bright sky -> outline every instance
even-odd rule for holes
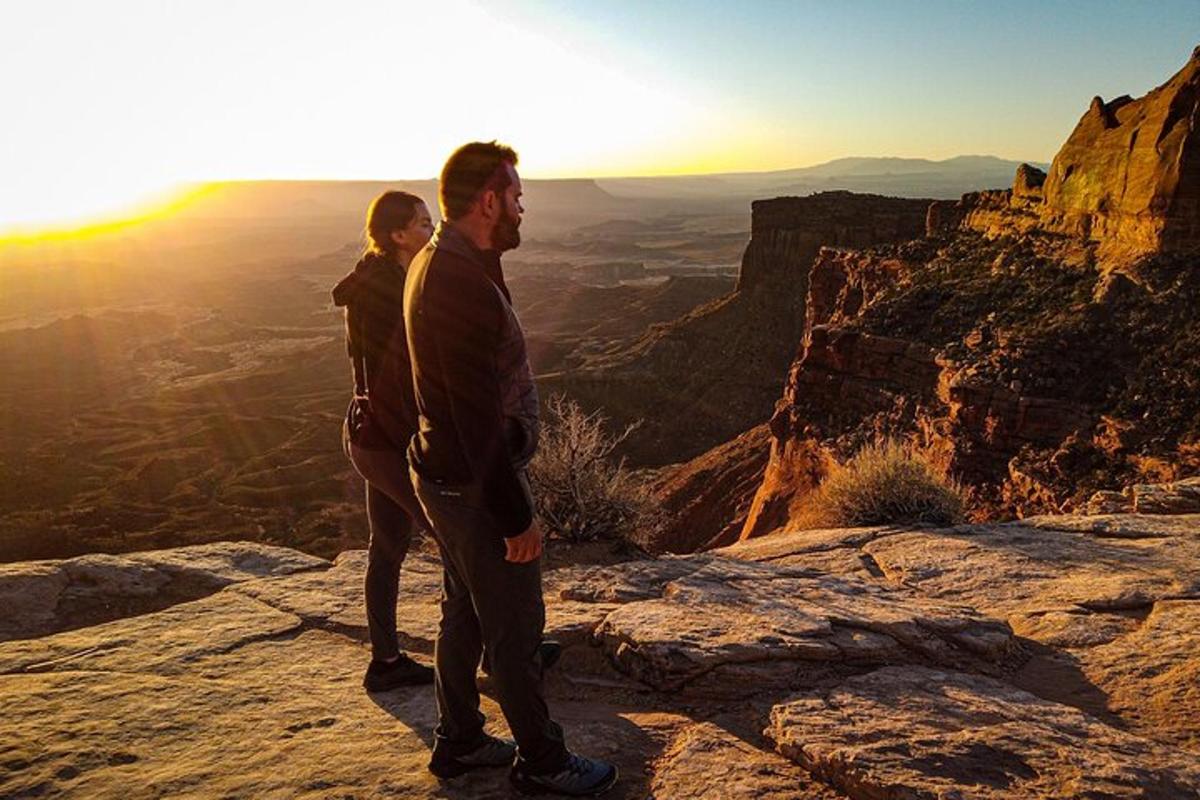
[[[182,181],[254,178],[384,179],[433,177],[450,150],[465,140],[498,138],[518,148],[525,177],[692,173],[797,167],[851,155],[947,157],[969,153],[1048,161],[1094,95],[1141,94],[1179,69],[1200,39],[1200,0],[985,2],[939,0],[828,2],[764,2],[465,0],[0,0],[0,93],[6,109],[0,128],[0,234],[124,213]]]

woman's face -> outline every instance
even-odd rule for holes
[[[391,236],[397,247],[398,251],[410,258],[422,249],[429,241],[433,232],[433,225],[431,215],[425,203],[418,203],[413,217],[405,228],[391,232]]]

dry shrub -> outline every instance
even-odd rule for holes
[[[570,541],[579,542],[605,538],[621,538],[632,542],[634,531],[644,531],[653,527],[656,511],[645,489],[626,467],[623,458],[614,458],[613,452],[639,426],[635,423],[616,434],[608,433],[605,426],[607,420],[600,412],[584,413],[578,403],[561,395],[554,395],[546,405],[539,447],[529,472],[539,518],[548,531]]]
[[[966,515],[966,493],[961,485],[935,466],[926,455],[911,445],[890,440],[863,448],[845,464],[834,469],[812,496],[804,527],[843,527],[894,524],[952,525],[964,522]]]

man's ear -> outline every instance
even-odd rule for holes
[[[481,211],[485,217],[490,218],[497,215],[499,199],[497,192],[492,189],[486,189],[481,193],[479,202]]]

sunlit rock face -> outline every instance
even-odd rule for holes
[[[1200,131],[1196,130],[1200,105],[1200,48],[1196,48],[1189,63],[1169,81],[1138,100],[1124,96],[1105,103],[1096,97],[1054,160],[1045,184],[1045,202],[1049,226],[1068,232],[1076,230],[1097,241],[1113,256],[1186,248],[1200,244]]]
[[[1200,51],[1198,47],[1187,64],[1167,82],[1138,99],[1122,96],[1107,102],[1096,96],[1044,175],[1027,164],[1020,169],[1011,190],[968,194],[956,203],[937,203],[931,211],[928,225],[933,232],[962,226],[993,236],[1021,234],[1037,229],[1066,235],[1096,244],[1095,258],[1102,267],[1120,266],[1147,254],[1188,251],[1200,246],[1200,92]]]
[[[925,238],[864,248],[828,247],[818,252],[809,271],[802,343],[770,422],[771,454],[741,532],[745,539],[804,524],[814,490],[835,463],[843,462],[864,444],[887,435],[917,442],[973,491],[972,512],[981,519],[1079,510],[1132,508],[1120,490],[1134,484],[1172,483],[1200,472],[1200,271],[1200,61],[1200,47],[1181,71],[1141,99],[1094,100],[1046,172],[1022,164],[1010,189],[969,193],[957,201],[935,201],[927,209]]]

